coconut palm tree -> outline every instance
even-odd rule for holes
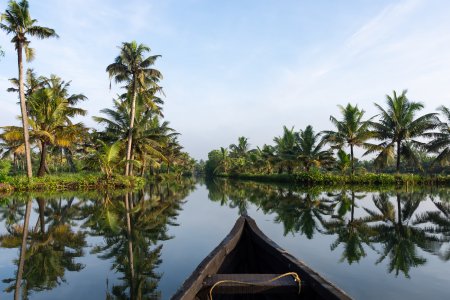
[[[114,143],[109,145],[100,140],[98,140],[99,147],[97,149],[93,149],[88,156],[87,160],[87,164],[92,167],[95,166],[100,168],[101,172],[105,174],[106,178],[110,179],[112,175],[115,168],[120,164],[120,160],[119,155],[121,145],[119,140]]]
[[[225,173],[229,172],[228,171],[229,163],[229,156],[228,149],[221,146],[220,151],[221,157],[220,155],[220,160],[216,169],[215,172],[220,170],[218,169],[220,169]]]
[[[47,81],[49,79],[43,76],[38,76],[34,70],[32,69],[27,69],[25,77],[24,85],[24,89],[25,99],[28,100],[31,95],[38,90],[44,87],[44,86]],[[20,84],[19,83],[19,79],[15,78],[13,78],[9,80],[13,86],[7,89],[8,92],[20,93],[19,88]],[[28,111],[28,106],[27,109]]]
[[[394,90],[392,96],[386,95],[386,109],[375,103],[375,105],[380,112],[380,122],[370,122],[372,129],[373,138],[382,141],[378,144],[368,144],[366,154],[379,152],[375,162],[379,165],[383,166],[388,164],[394,157],[394,152],[396,149],[396,171],[400,173],[400,167],[401,157],[414,161],[414,150],[409,146],[414,145],[422,146],[425,144],[415,138],[428,137],[432,135],[429,131],[437,127],[439,123],[436,113],[429,113],[416,118],[417,113],[425,107],[422,103],[410,101],[406,96],[407,90],[404,90],[399,96]]]
[[[334,161],[331,151],[327,150],[322,150],[326,140],[320,139],[320,133],[316,134],[315,133],[311,125],[308,125],[305,130],[300,130],[298,137],[298,159],[308,173],[312,166],[320,167],[321,166],[331,166]]]
[[[21,0],[20,2],[14,1],[10,1],[7,8],[0,18],[0,29],[4,30],[7,34],[13,35],[11,42],[15,44],[18,56],[19,86],[19,94],[22,119],[22,123],[27,169],[27,174],[28,178],[32,178],[31,149],[30,149],[29,134],[28,115],[24,90],[23,61],[23,50],[25,50],[26,61],[31,61],[34,57],[34,49],[30,47],[30,41],[27,37],[35,37],[42,39],[58,36],[53,29],[36,25],[37,20],[31,18],[29,10],[29,5],[27,0]]]
[[[108,65],[106,69],[111,79],[114,78],[116,83],[124,83],[130,96],[130,119],[127,145],[125,175],[130,175],[130,163],[132,155],[132,138],[134,127],[136,108],[136,101],[138,94],[142,92],[143,94],[148,96],[148,103],[153,104],[152,100],[155,93],[160,89],[158,82],[162,79],[162,75],[157,69],[150,68],[161,55],[156,55],[145,57],[144,56],[151,49],[147,46],[134,41],[122,43],[122,47],[120,47],[120,53],[112,64]],[[151,87],[152,92],[147,93]]]
[[[351,164],[351,158],[350,154],[347,154],[344,150],[340,149],[339,149],[337,153],[336,169],[340,171],[342,173],[346,173]]]
[[[363,118],[366,111],[359,109],[357,105],[354,106],[349,103],[344,107],[340,105],[338,106],[342,115],[342,120],[339,120],[332,116],[330,116],[330,120],[336,128],[336,131],[323,131],[324,139],[335,146],[336,148],[340,149],[344,146],[350,146],[351,166],[351,172],[353,176],[355,170],[354,165],[355,158],[354,157],[354,147],[359,146],[364,146],[366,141],[372,136],[369,130],[370,121],[372,118],[364,121]]]
[[[289,129],[285,126],[283,126],[283,135],[279,137],[275,137],[274,141],[276,145],[276,150],[277,154],[281,161],[279,171],[281,174],[283,165],[285,165],[289,174],[292,174],[294,166],[297,161],[298,149],[297,145],[298,143],[298,137],[294,131],[294,128]]]
[[[84,129],[83,123],[72,124],[71,118],[80,115],[85,115],[86,111],[73,105],[88,98],[81,94],[69,94],[68,89],[71,82],[65,82],[55,75],[51,75],[44,88],[38,90],[31,95],[28,101],[30,116],[29,121],[33,131],[33,135],[40,143],[41,156],[38,176],[43,176],[46,172],[46,161],[48,146],[53,145],[61,147],[68,147]]]
[[[228,147],[231,151],[230,156],[234,157],[235,158],[245,157],[248,151],[249,151],[250,145],[247,138],[242,136],[238,138],[238,143],[236,144],[232,144]]]
[[[450,162],[450,109],[445,106],[440,106],[438,109],[441,113],[444,118],[444,121],[441,121],[438,126],[439,132],[433,134],[434,139],[427,144],[427,149],[431,152],[439,153],[438,154],[433,163],[438,163],[442,166],[448,166]]]

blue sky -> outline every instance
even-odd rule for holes
[[[180,139],[186,150],[196,158],[205,158],[209,150],[234,143],[239,135],[247,136],[252,146],[271,143],[274,136],[281,134],[283,124],[300,130],[310,123],[317,131],[330,128],[329,115],[338,115],[337,104],[356,103],[366,110],[368,118],[376,113],[373,102],[383,103],[384,95],[394,90],[409,89],[409,99],[424,102],[427,113],[442,104],[450,104],[450,3],[444,0],[376,1],[270,1],[266,0],[240,1],[174,0],[170,1],[30,0],[31,15],[42,25],[54,28],[61,38],[42,41],[32,39],[32,45],[36,50],[36,59],[29,65],[42,75],[57,74],[67,81],[72,80],[72,93],[83,93],[90,99],[83,104],[90,114],[81,120],[88,126],[98,127],[90,116],[99,115],[99,109],[111,106],[117,89],[109,90],[109,80],[105,69],[118,53],[120,42],[135,40],[150,46],[153,54],[163,55],[155,65],[164,75],[162,83],[166,94],[164,112],[172,127],[182,134]],[[16,57],[10,38],[0,31],[0,43],[6,54],[0,61],[0,126],[18,122],[15,116],[19,114],[16,96],[5,91],[9,85],[8,78],[17,76]],[[1,0],[0,10],[4,11],[7,1]]]

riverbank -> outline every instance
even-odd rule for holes
[[[302,173],[286,174],[220,174],[216,176],[237,179],[252,180],[262,182],[293,183],[307,185],[327,185],[331,186],[348,185],[421,185],[425,186],[432,185],[437,185],[450,186],[450,175],[432,175],[402,174],[378,174],[372,173],[353,175],[341,175],[329,173],[300,172]]]
[[[34,177],[30,180],[25,176],[6,176],[0,179],[0,192],[41,191],[65,191],[113,189],[123,189],[138,188],[143,186],[145,182],[144,178],[129,176],[115,175],[108,179],[106,178],[104,174],[96,173],[63,173],[61,174],[49,175],[42,177]]]

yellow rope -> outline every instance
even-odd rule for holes
[[[299,289],[298,293],[300,294],[301,290],[301,280],[298,274],[294,272],[289,272],[280,275],[269,280],[258,282],[250,283],[252,282],[246,282],[234,280],[221,280],[215,283],[211,288],[209,293],[210,299],[211,300],[213,300],[213,296],[212,296],[214,288],[215,288],[220,285],[226,283],[235,283],[244,285],[255,286],[263,286],[269,283],[271,283],[284,277],[291,276],[295,279],[293,280],[298,283]]]

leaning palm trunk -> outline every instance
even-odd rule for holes
[[[32,210],[32,203],[31,199],[27,199],[28,201],[26,207],[25,217],[24,221],[22,239],[22,243],[20,253],[19,263],[18,270],[16,276],[16,282],[14,294],[14,299],[17,300],[19,299],[19,291],[21,284],[22,279],[26,253],[27,243],[28,230],[31,208]]]
[[[28,116],[24,90],[23,69],[22,44],[18,43],[17,49],[18,55],[19,82],[19,91],[20,103],[22,118],[23,133],[24,137],[25,152],[27,172],[27,177],[30,179],[32,176],[32,170],[31,153],[28,128],[29,128],[28,120]]]

